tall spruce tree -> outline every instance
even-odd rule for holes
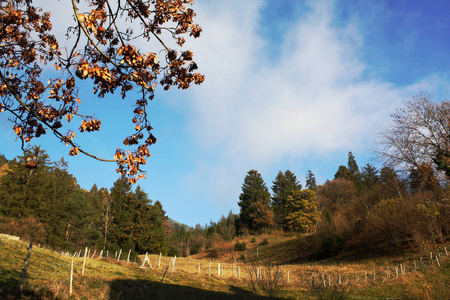
[[[127,249],[134,249],[134,244],[133,237],[134,233],[133,216],[135,212],[135,208],[133,204],[134,196],[131,187],[131,183],[123,176],[114,182],[114,184],[110,191],[111,201],[111,209],[113,218],[112,219],[110,228],[110,242],[109,246]]]
[[[136,251],[142,253],[147,252],[154,253],[167,252],[166,230],[167,222],[167,218],[160,202],[156,201],[154,205],[150,204],[153,202],[148,197],[148,195],[138,186],[135,191],[136,211],[134,217],[135,234],[134,237],[136,248],[135,246]]]
[[[240,222],[249,229],[257,230],[269,224],[260,223],[259,221],[254,221],[270,214],[270,205],[269,207],[270,195],[268,189],[260,173],[255,170],[250,170],[244,180],[242,187],[242,192],[239,197],[240,214],[239,215]]]
[[[305,187],[310,190],[315,191],[317,190],[317,186],[316,179],[314,175],[311,170],[308,170],[308,174],[307,172],[305,180],[306,184]]]
[[[285,229],[287,229],[286,218],[289,213],[289,209],[287,206],[287,197],[295,191],[300,191],[302,188],[301,184],[297,180],[296,175],[289,170],[286,170],[283,174],[280,170],[277,176],[273,182],[272,189],[273,193],[272,198],[272,205],[274,212],[274,217],[276,224],[280,226]]]
[[[378,170],[373,166],[368,163],[363,168],[362,173],[361,171],[362,185],[364,189],[365,190],[369,190],[373,188],[380,180],[378,173]]]
[[[139,185],[133,193],[130,182],[125,177],[121,177],[115,182],[113,187],[110,191],[112,219],[109,232],[113,245],[124,249],[130,249],[134,252],[144,253],[145,252],[157,253],[161,252],[165,253],[167,245],[166,236],[167,218],[160,202],[158,201],[153,205],[147,195]]]
[[[160,201],[157,200],[152,206],[150,212],[151,217],[151,221],[153,232],[149,252],[156,253],[160,253],[167,254],[168,250],[167,232],[169,227],[168,218],[164,209]]]
[[[348,161],[347,165],[348,169],[354,178],[355,180],[360,175],[360,171],[354,156],[352,152],[349,152],[348,155]]]

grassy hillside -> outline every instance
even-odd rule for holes
[[[300,243],[298,239],[278,236],[264,236],[266,237],[249,238],[246,263],[238,259],[235,266],[232,259],[237,253],[211,260],[204,258],[200,260],[196,257],[184,258],[176,258],[174,273],[169,267],[170,257],[162,257],[160,268],[157,268],[159,255],[148,255],[153,268],[139,268],[138,263],[129,263],[108,259],[91,258],[87,259],[84,276],[82,276],[83,256],[74,258],[73,296],[69,295],[71,258],[46,249],[33,247],[24,289],[21,295],[18,288],[28,246],[25,242],[2,238],[0,242],[0,299],[189,299],[258,299],[271,294],[284,299],[329,299],[334,295],[346,295],[354,299],[387,299],[385,297],[407,299],[450,299],[450,260],[441,247],[440,268],[434,258],[422,257],[405,254],[401,256],[372,259],[344,263],[339,261],[311,264],[286,264],[276,267],[270,267],[268,263],[271,257],[276,261],[292,262],[299,258],[295,253],[295,247]],[[267,239],[268,244],[259,246],[257,253],[259,257],[255,258],[255,247],[262,240]],[[264,275],[262,280],[255,280],[258,271]],[[276,283],[273,279],[278,276],[280,280]],[[163,283],[160,281],[167,269]],[[223,268],[223,276],[217,273]],[[272,279],[267,280],[269,271]],[[417,271],[413,270],[415,261]],[[372,276],[375,269],[375,280]],[[265,262],[257,259],[262,258]]]

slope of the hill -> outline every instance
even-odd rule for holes
[[[294,237],[268,235],[245,239],[248,244],[246,263],[242,261],[225,263],[222,259],[231,259],[233,254],[212,260],[208,259],[176,258],[176,267],[172,268],[174,259],[170,257],[162,257],[161,268],[157,268],[159,255],[148,255],[153,267],[140,268],[139,264],[96,257],[87,258],[83,276],[83,255],[74,257],[73,295],[70,295],[70,273],[73,253],[69,256],[33,246],[30,261],[23,291],[19,290],[28,244],[24,242],[3,237],[0,241],[0,299],[210,299],[266,299],[268,294],[275,292],[280,299],[329,299],[334,295],[362,299],[384,299],[388,298],[409,299],[450,299],[450,261],[447,246],[431,253],[436,256],[420,259],[412,256],[386,257],[349,263],[345,262],[321,264],[296,264],[284,265],[272,270],[272,276],[266,276],[270,270],[270,262],[291,262],[302,257],[295,253],[295,247],[301,240]],[[262,274],[260,280],[255,277],[257,273]],[[218,274],[222,266],[222,275]],[[281,279],[274,283],[275,278]]]

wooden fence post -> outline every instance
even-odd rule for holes
[[[72,291],[73,279],[73,267],[74,261],[72,257],[71,269],[70,280],[70,295],[72,295]]]
[[[218,264],[218,275],[220,278],[220,261]]]
[[[438,266],[439,267],[440,267],[440,263],[437,255],[435,256]]]
[[[122,254],[122,249],[120,249],[119,254],[117,258],[117,262],[118,261],[120,260],[121,252]]]
[[[208,275],[211,276],[211,261],[210,259],[208,271]]]
[[[131,249],[129,249],[129,252],[127,258],[127,263],[131,262],[129,260],[131,252]]]
[[[82,276],[84,276],[85,268],[86,259],[87,253],[88,248],[86,247],[84,255],[84,257],[82,271]]]
[[[161,254],[162,256],[161,252],[160,252],[158,264],[158,270],[160,268],[161,260]]]
[[[24,284],[28,266],[30,260],[32,248],[32,242],[30,242],[28,249],[28,251],[27,256],[25,261],[25,265],[23,269],[22,277],[20,285],[20,289],[22,292]]]
[[[172,269],[172,273],[174,273],[176,259],[176,255],[175,255],[173,260]]]

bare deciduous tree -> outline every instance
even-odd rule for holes
[[[393,121],[392,126],[381,134],[380,149],[377,151],[380,156],[388,165],[395,166],[402,170],[409,170],[412,168],[420,169],[423,165],[433,166],[436,170],[444,172],[449,180],[450,176],[450,102],[446,100],[439,103],[433,102],[429,97],[419,94],[409,101],[405,102],[405,107],[396,111],[392,116]]]

